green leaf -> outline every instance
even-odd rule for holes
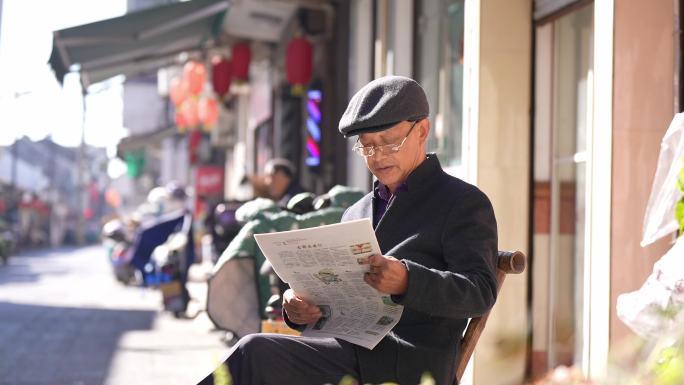
[[[684,232],[684,197],[678,201],[675,207],[675,217],[677,221],[679,224],[679,230],[680,234]]]
[[[655,385],[681,385],[684,378],[684,361],[679,351],[671,352],[671,351],[666,353],[670,357],[664,357],[664,361],[659,366],[656,370]]]

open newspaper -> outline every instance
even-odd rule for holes
[[[381,293],[364,282],[364,273],[369,270],[369,265],[363,263],[369,256],[381,253],[370,219],[354,221],[299,230],[254,235],[257,243],[279,277],[291,287],[298,295],[319,306],[323,315],[315,324],[308,325],[301,335],[321,337],[335,337],[371,349],[399,322],[404,307],[393,303],[389,295]]]

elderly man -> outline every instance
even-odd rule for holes
[[[477,188],[445,173],[435,154],[426,154],[426,144],[430,128],[426,95],[419,84],[406,77],[388,76],[370,82],[353,96],[339,124],[339,131],[347,137],[358,136],[354,150],[364,158],[368,168],[376,178],[373,191],[347,210],[342,221],[364,218],[372,218],[382,254],[369,258],[370,272],[364,277],[367,283],[381,292],[390,294],[393,301],[405,307],[399,324],[372,350],[331,338],[327,339],[266,335],[255,335],[244,338],[234,347],[226,361],[236,384],[337,384],[344,375],[350,375],[365,383],[395,382],[401,384],[418,384],[423,373],[430,373],[438,384],[452,384],[454,380],[454,364],[458,354],[458,344],[468,320],[489,310],[496,298],[495,258],[497,250],[496,222],[489,199]],[[298,328],[316,322],[321,315],[319,308],[289,290],[284,295],[284,311],[287,323]]]

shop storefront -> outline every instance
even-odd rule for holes
[[[599,280],[610,276],[609,261],[590,257],[609,254],[610,220],[605,198],[610,198],[610,144],[605,131],[597,132],[592,128],[610,121],[610,115],[603,112],[611,97],[606,68],[606,31],[612,28],[612,4],[595,11],[593,3],[584,1],[498,1],[418,0],[410,2],[370,1],[359,0],[352,3],[352,19],[360,31],[373,36],[372,47],[358,43],[350,58],[355,67],[350,76],[355,91],[372,78],[392,74],[415,77],[427,91],[431,109],[431,134],[427,150],[437,152],[446,171],[481,187],[492,199],[499,222],[500,249],[521,249],[530,255],[529,281],[525,275],[507,281],[475,356],[474,363],[465,382],[496,384],[522,382],[559,364],[576,365],[588,373],[600,373],[607,358],[609,288]],[[350,162],[350,180],[369,187],[369,180],[362,178],[363,164]],[[599,29],[593,28],[599,12],[602,21]],[[351,44],[357,41],[352,31]],[[496,374],[506,372],[506,379]]]

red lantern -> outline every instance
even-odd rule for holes
[[[218,106],[216,99],[212,98],[203,98],[199,100],[198,109],[198,113],[199,119],[202,123],[202,124],[206,131],[215,126],[218,120],[219,111]]]
[[[113,188],[110,187],[105,193],[105,200],[110,206],[114,208],[118,208],[121,204],[121,196],[118,192],[118,191]]]
[[[304,85],[308,84],[311,79],[313,64],[313,46],[302,36],[296,37],[289,42],[286,54],[286,74],[288,82],[292,85],[303,90]]]
[[[199,125],[198,104],[196,98],[191,97],[186,100],[182,103],[180,107],[180,111],[187,126],[187,127],[194,128]]]
[[[204,83],[206,80],[206,70],[203,64],[195,61],[190,61],[185,64],[183,71],[183,78],[187,81],[190,94],[195,95],[199,95],[204,87]]]
[[[237,43],[232,46],[232,72],[233,78],[239,81],[247,81],[248,79],[250,62],[251,58],[251,51],[249,45],[246,43]]]
[[[170,82],[169,89],[169,95],[172,102],[176,107],[180,105],[189,95],[189,89],[187,81],[178,77],[174,77]]]
[[[186,119],[180,108],[177,108],[175,114],[175,122],[177,129],[178,133],[183,133],[187,130],[188,126]]]
[[[220,56],[217,56],[212,59],[212,83],[214,92],[222,98],[229,90],[232,76],[231,71],[231,62]]]

